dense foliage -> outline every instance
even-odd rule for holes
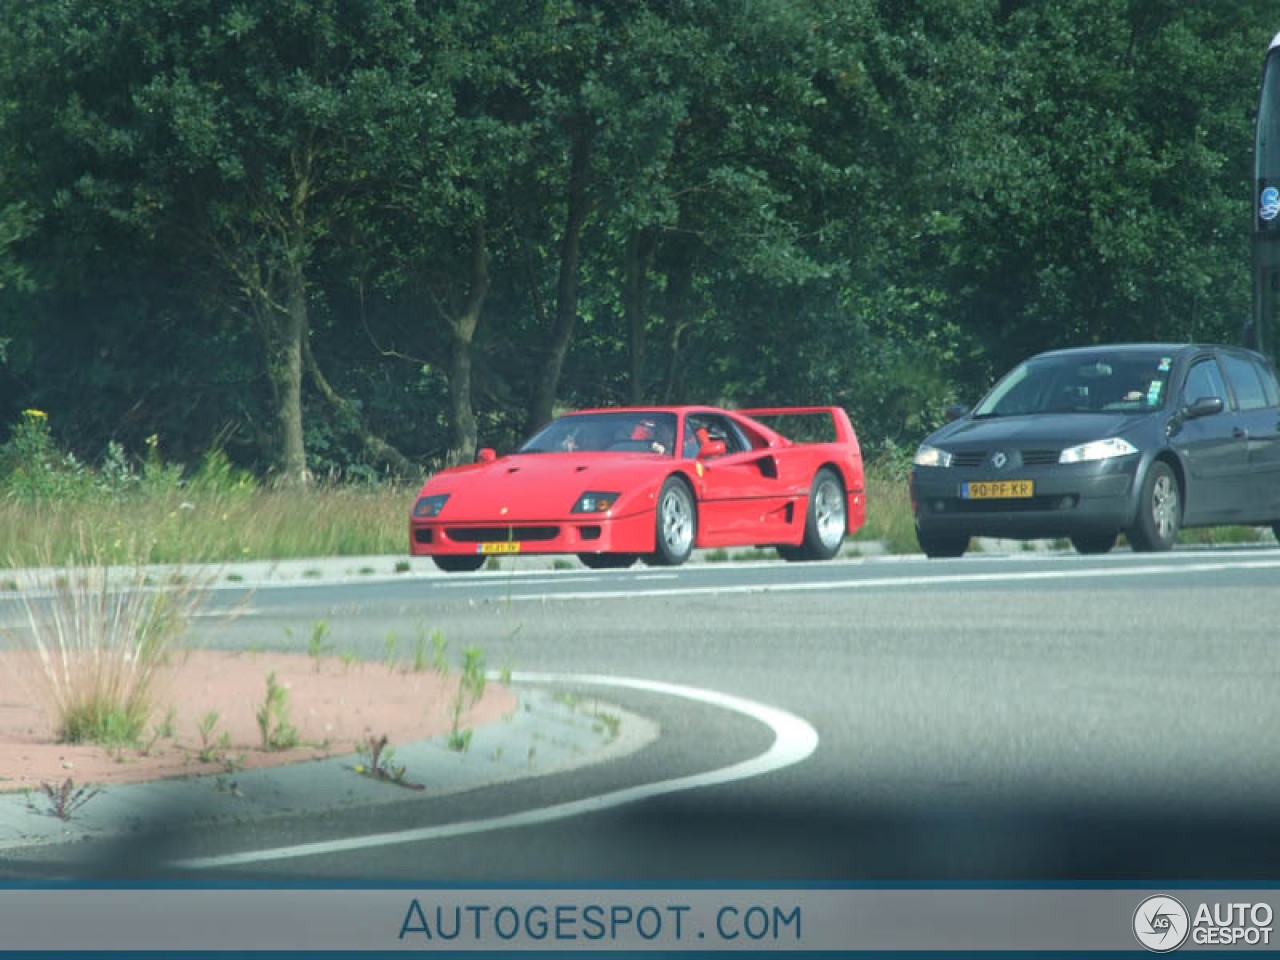
[[[1262,52],[1278,25],[1270,2],[1190,4],[1175,0],[752,0],[732,4],[669,0],[437,0],[258,0],[23,0],[0,5],[0,420],[51,435],[84,462],[146,458],[148,437],[177,462],[222,448],[235,464],[283,479],[410,473],[487,445],[506,447],[560,407],[632,402],[843,403],[870,449],[909,447],[954,399],[973,399],[995,373],[1036,349],[1112,339],[1236,339],[1248,308],[1248,207],[1252,119]]]

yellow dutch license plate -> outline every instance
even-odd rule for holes
[[[519,553],[521,549],[521,543],[514,541],[503,541],[499,542],[483,542],[478,545],[478,553],[485,554],[510,554]]]
[[[961,495],[962,499],[997,499],[1030,498],[1034,493],[1034,482],[1026,480],[1009,480],[1011,481],[973,482],[962,484]]]

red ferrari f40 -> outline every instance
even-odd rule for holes
[[[425,483],[410,511],[410,553],[429,556],[445,571],[474,571],[493,555],[574,553],[591,568],[623,568],[642,558],[653,564],[681,565],[695,547],[772,546],[787,560],[832,559],[848,533],[854,533],[865,521],[864,471],[858,441],[846,412],[841,407],[803,407],[729,411],[703,406],[585,410],[563,415],[542,428],[515,453],[498,458],[492,449],[481,450],[477,462],[440,471]]]

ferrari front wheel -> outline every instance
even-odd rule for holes
[[[847,528],[847,515],[845,493],[838,474],[825,466],[816,473],[810,491],[803,542],[797,547],[779,547],[779,554],[787,561],[829,560],[837,555],[843,543]]]
[[[469,572],[479,570],[488,558],[482,555],[474,555],[464,554],[462,555],[434,555],[432,558],[436,566],[444,572]]]
[[[664,483],[658,496],[656,508],[655,552],[649,558],[650,562],[657,565],[675,566],[684,563],[691,554],[696,537],[697,523],[696,509],[691,491],[683,481],[671,476]]]
[[[624,569],[633,565],[638,558],[636,554],[612,553],[581,553],[577,555],[582,564],[591,569]]]

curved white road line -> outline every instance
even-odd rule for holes
[[[672,683],[606,675],[513,673],[511,683],[606,686],[669,695],[725,709],[757,720],[774,730],[774,742],[766,752],[747,760],[704,773],[640,785],[578,800],[501,816],[422,828],[257,850],[227,855],[175,861],[172,866],[193,870],[213,869],[441,839],[546,823],[604,810],[655,797],[757,777],[803,762],[817,749],[819,734],[807,721],[784,710],[717,691]]]

